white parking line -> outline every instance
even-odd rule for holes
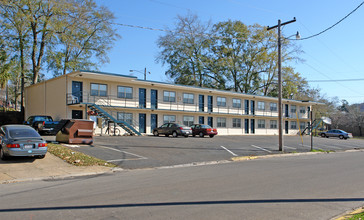
[[[324,150],[318,147],[317,148],[314,144],[313,149],[321,150],[324,151]],[[311,146],[306,145],[302,145],[306,147],[311,148]]]
[[[234,156],[239,156],[237,155],[223,146],[220,147],[227,151]]]
[[[266,149],[255,145],[251,145],[252,147],[260,149],[267,152],[272,153],[272,151]]]
[[[296,150],[294,149],[298,149],[297,148],[286,146],[284,146],[284,148],[292,149]],[[277,146],[278,146],[278,145],[277,144]]]
[[[123,153],[131,155],[139,158],[140,159],[148,159],[148,158],[135,154],[129,152],[123,151],[109,147],[102,146],[98,146],[98,147],[107,149]],[[129,160],[127,159],[119,159],[122,160]]]

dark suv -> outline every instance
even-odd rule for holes
[[[177,137],[180,135],[187,137],[192,134],[192,132],[191,128],[186,126],[175,123],[166,123],[161,126],[157,128],[153,129],[153,132],[154,136],[159,136],[159,134],[163,134],[167,137],[170,135],[174,136],[172,137]]]

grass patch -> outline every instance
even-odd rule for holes
[[[360,209],[351,214],[346,215],[342,218],[339,219],[345,220],[343,219],[348,220],[364,220],[364,213],[363,208]]]
[[[77,151],[72,150],[59,144],[50,144],[49,142],[48,147],[48,152],[75,166],[101,166],[112,167],[116,167],[116,165],[94,157],[87,155]]]
[[[326,150],[318,149],[314,149],[310,151],[313,152],[326,152],[327,153],[334,152],[336,151],[330,150]]]

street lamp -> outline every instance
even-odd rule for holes
[[[270,30],[276,28],[278,29],[278,120],[279,138],[279,151],[283,151],[283,128],[282,109],[282,83],[281,64],[281,26],[283,26],[287,24],[292,23],[296,21],[295,17],[293,20],[282,23],[281,24],[281,20],[278,20],[278,25],[273,26],[271,27],[267,26],[267,30]],[[299,34],[298,31],[296,37],[300,35]]]
[[[145,72],[143,72],[139,70],[129,70],[129,72],[138,72],[144,74],[144,80],[146,80],[146,77],[147,71],[145,67],[144,71]],[[151,74],[149,71],[148,74]]]

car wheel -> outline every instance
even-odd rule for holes
[[[210,138],[213,138],[215,136],[213,135],[209,135]]]
[[[45,158],[45,155],[41,155],[37,156],[38,159],[42,159]]]
[[[321,135],[321,137],[325,138],[323,137],[327,136],[323,133]]]
[[[157,130],[156,130],[153,132],[154,136],[159,136],[159,134]]]
[[[9,158],[5,155],[5,154],[2,148],[0,146],[0,158],[1,160],[5,160]]]
[[[187,138],[190,136],[188,135],[183,136],[186,138]]]
[[[169,137],[169,135],[167,134],[165,134],[165,137]]]
[[[191,136],[195,137],[197,135],[194,134]]]
[[[341,135],[340,134],[339,139],[344,139],[344,137],[345,136]]]
[[[175,131],[173,131],[172,136],[174,137],[178,137],[178,133]]]
[[[199,135],[199,137],[203,138],[204,136],[203,132],[200,132]]]

